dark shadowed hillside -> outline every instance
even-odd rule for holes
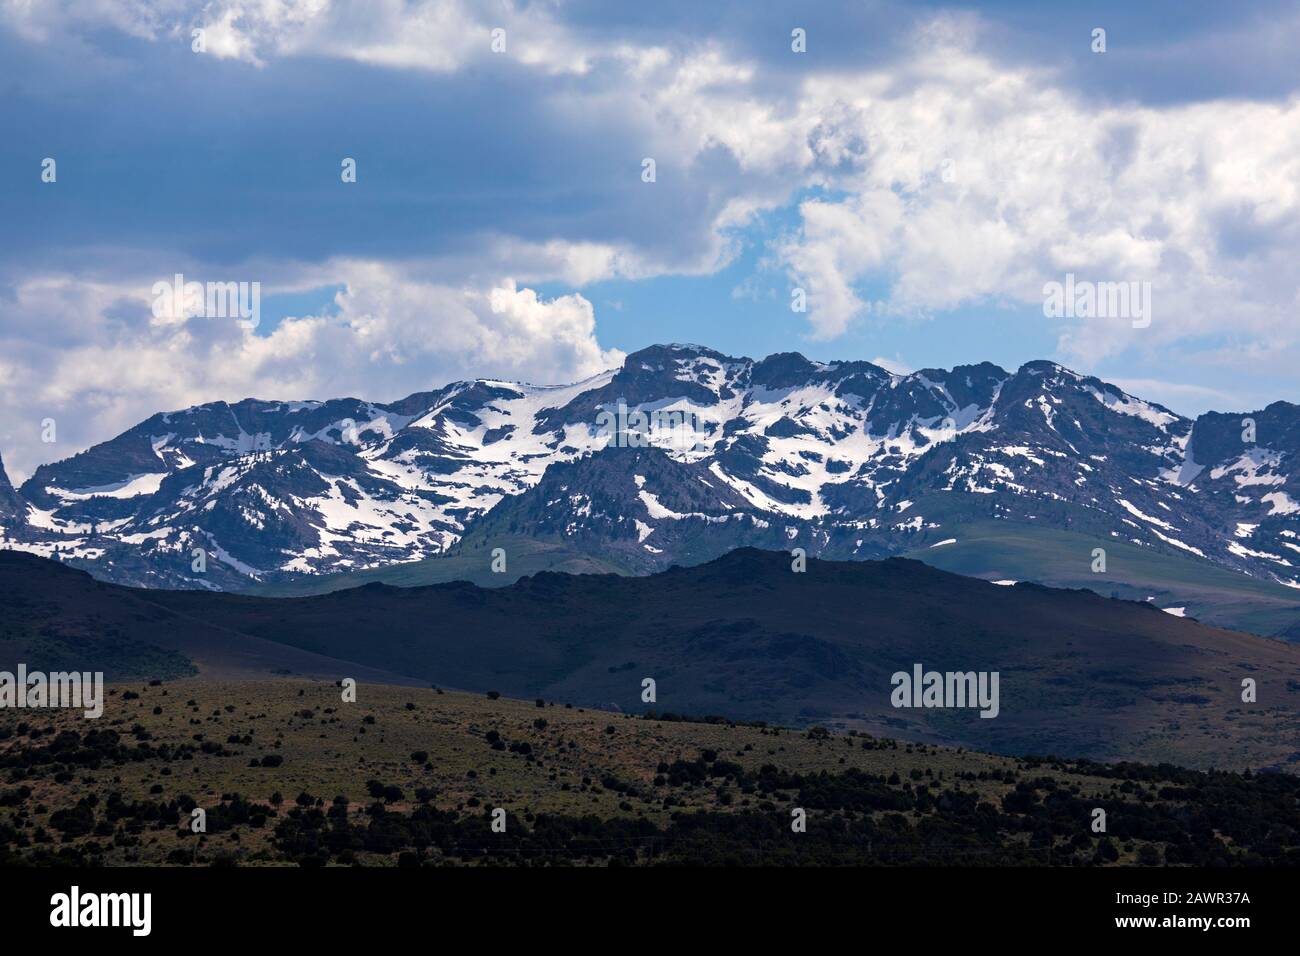
[[[21,552],[0,552],[0,667],[11,670],[20,662],[39,670],[102,670],[107,680],[178,677],[199,671],[207,678],[265,678],[290,673],[330,678],[345,664],[230,629],[204,611],[197,616],[167,608],[153,599],[164,594],[98,583],[83,572]],[[394,681],[398,676],[365,667],[375,680]]]
[[[322,673],[322,658],[338,662],[335,677],[356,676],[364,667],[456,688],[560,699],[587,705],[807,724],[823,723],[1008,753],[1049,752],[1093,758],[1163,760],[1198,766],[1296,766],[1300,753],[1294,731],[1300,707],[1300,646],[1199,625],[1142,604],[1029,585],[1001,587],[898,558],[879,562],[809,562],[806,573],[793,573],[787,555],[743,549],[705,565],[642,578],[544,573],[495,590],[462,583],[407,589],[375,585],[312,598],[272,599],[193,592],[136,592],[95,583],[84,575],[18,555],[0,559],[21,601],[6,598],[6,619],[42,609],[47,628],[80,619],[83,629],[115,627],[128,636],[187,654],[205,669],[226,667],[227,648],[273,648],[314,655],[313,673]],[[896,709],[890,705],[891,675],[919,664],[937,671],[998,671],[1001,712],[983,720],[974,709]],[[1244,677],[1258,684],[1257,703],[1241,702]],[[657,701],[641,700],[643,678],[656,681]],[[268,666],[296,670],[300,666],[266,652]],[[174,613],[160,622],[147,621],[146,608]]]

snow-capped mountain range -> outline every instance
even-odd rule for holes
[[[695,346],[665,345],[634,352],[622,366],[573,385],[545,387],[489,380],[461,382],[385,405],[358,400],[217,402],[154,416],[109,441],[39,470],[16,491],[0,469],[0,545],[69,559],[107,580],[152,587],[233,588],[438,556],[468,539],[487,545],[498,535],[557,537],[616,558],[629,570],[650,571],[744,546],[794,547],[833,557],[877,557],[944,534],[975,518],[1038,523],[1136,542],[1300,588],[1300,406],[1279,401],[1260,411],[1187,418],[1048,361],[1030,362],[1012,373],[989,363],[898,375],[867,362],[816,363],[791,352],[751,361]]]

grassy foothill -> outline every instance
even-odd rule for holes
[[[309,865],[640,864],[1016,864],[1021,865],[1300,864],[1300,778],[1289,774],[1234,773],[998,756],[830,731],[820,727],[800,730],[663,716],[641,717],[543,702],[362,683],[355,703],[343,703],[340,687],[324,681],[281,680],[222,683],[186,679],[164,683],[115,685],[98,722],[64,711],[0,711],[0,855],[7,864]],[[195,806],[206,812],[206,834],[189,832]],[[504,834],[491,828],[495,808],[506,810]],[[1107,832],[1092,831],[1097,807],[1106,811]],[[804,833],[791,829],[796,807],[807,815]]]

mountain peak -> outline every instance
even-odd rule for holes
[[[770,355],[754,364],[752,369],[751,378],[754,383],[773,388],[791,387],[806,384],[815,379],[827,367],[811,361],[798,352],[783,352]]]
[[[705,346],[687,343],[667,343],[647,346],[628,355],[622,369],[626,369],[637,363],[651,363],[697,359],[708,359],[722,363],[733,363],[747,360],[731,357]]]
[[[0,457],[0,525],[12,523],[15,518],[25,515],[25,504],[7,476],[2,457]]]
[[[1018,370],[1018,374],[1025,374],[1036,375],[1065,373],[1070,376],[1077,378],[1083,377],[1072,370],[1053,361],[1044,359],[1037,359],[1023,363]]]

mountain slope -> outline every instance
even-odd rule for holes
[[[565,555],[638,573],[710,558],[740,544],[805,547],[812,554],[860,558],[899,553],[974,521],[998,520],[1127,542],[1159,554],[1182,555],[1300,589],[1300,407],[1281,402],[1245,415],[1206,414],[1195,421],[1049,362],[1030,362],[1012,373],[987,363],[899,376],[866,362],[817,363],[790,352],[755,361],[694,346],[666,345],[634,352],[622,367],[570,386],[544,387],[494,381],[461,382],[385,405],[360,401],[215,403],[155,417],[64,462],[43,466],[24,485],[16,520],[13,501],[0,544],[63,556],[105,579],[146,586],[237,589],[386,567],[486,547],[504,535],[565,542]],[[626,472],[627,452],[641,453],[641,473]]]
[[[1154,606],[1191,617],[1213,626],[1300,641],[1300,593],[1265,580],[1251,578],[1191,556],[1158,552],[1132,543],[1024,523],[974,521],[961,525],[958,538],[937,540],[938,532],[905,555],[951,572],[996,581],[1029,581],[1061,588],[1087,588],[1107,597],[1114,596],[1127,600],[1152,602]],[[1106,570],[1093,572],[1093,554],[1099,546],[1107,551]]]

